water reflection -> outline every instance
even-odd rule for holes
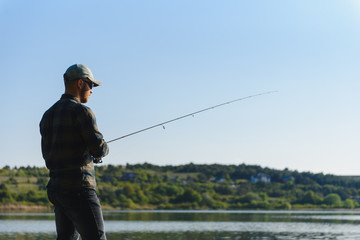
[[[138,221],[200,221],[198,222],[204,221],[208,222],[213,221],[232,221],[261,222],[313,222],[315,223],[328,221],[334,223],[347,223],[360,224],[360,212],[350,211],[180,211],[182,210],[177,211],[173,210],[174,211],[104,211],[104,216],[105,220],[115,220]]]
[[[104,211],[105,225],[108,239],[148,240],[157,239],[169,239],[173,240],[182,239],[263,239],[360,239],[360,212],[352,212],[321,211],[317,212],[305,211],[301,212],[297,211]],[[25,239],[52,239],[56,238],[54,217],[53,213],[19,214],[0,213],[0,240]]]

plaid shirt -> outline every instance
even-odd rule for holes
[[[63,94],[60,100],[44,113],[40,123],[40,132],[42,137],[41,144],[43,157],[45,160],[47,168],[50,169],[50,180],[46,188],[53,190],[78,190],[81,188],[91,188],[95,190],[96,186],[93,157],[100,158],[108,155],[108,147],[97,127],[95,117],[91,109],[81,103],[77,98],[67,94]]]

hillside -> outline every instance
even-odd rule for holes
[[[310,208],[354,208],[359,207],[358,201],[360,197],[360,176],[345,176],[325,175],[321,173],[299,172],[286,169],[282,170],[269,169],[254,165],[221,165],[217,164],[209,165],[190,164],[177,166],[159,166],[146,163],[122,166],[104,165],[96,166],[97,189],[99,197],[104,208],[129,209],[287,209]],[[46,194],[46,184],[48,180],[48,172],[47,168],[29,167],[11,168],[7,166],[0,170],[0,206],[17,205],[40,206],[50,206]]]

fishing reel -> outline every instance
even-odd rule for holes
[[[92,156],[91,157],[92,159],[95,164],[98,164],[103,162],[102,159],[103,158],[96,158]]]
[[[103,162],[101,158],[94,158],[93,160],[95,164],[98,164]]]

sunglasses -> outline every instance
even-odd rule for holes
[[[91,89],[95,86],[94,85],[92,82],[86,81],[82,79],[85,83],[87,83],[90,89]]]

